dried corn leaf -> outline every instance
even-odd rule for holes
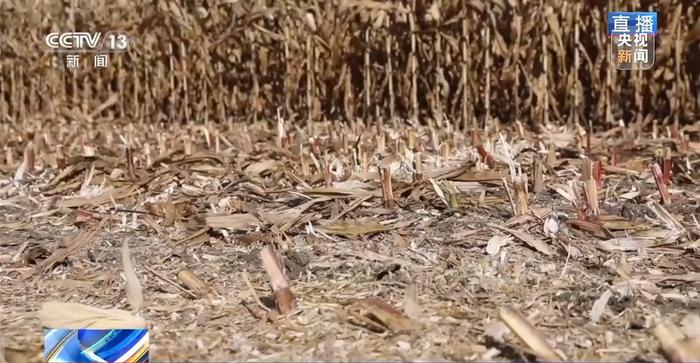
[[[599,242],[599,247],[604,250],[609,252],[616,251],[635,251],[641,249],[653,247],[658,244],[655,238],[642,238],[628,237],[626,238],[614,238]]]
[[[325,188],[317,188],[303,191],[304,194],[308,196],[335,197],[352,197],[375,196],[381,196],[381,191],[360,182],[354,182],[345,184],[335,183],[333,187]]]
[[[554,254],[550,247],[542,240],[526,232],[503,227],[495,224],[489,223],[488,226],[497,229],[507,232],[529,245],[529,246],[542,253],[549,256]]]
[[[25,275],[25,279],[33,275],[38,272],[46,272],[53,268],[55,264],[62,261],[75,251],[85,246],[90,243],[103,227],[107,223],[107,218],[101,220],[99,224],[91,231],[82,230],[75,235],[72,235],[64,239],[62,246],[58,248],[45,260],[27,275]]]
[[[602,316],[609,300],[612,296],[612,292],[610,290],[606,289],[604,292],[594,303],[589,314],[589,316],[592,322],[597,323]]]
[[[262,161],[256,162],[249,165],[245,168],[245,173],[250,175],[255,176],[261,175],[269,171],[278,169],[282,165],[278,161],[271,159]]]
[[[71,208],[87,206],[97,206],[108,203],[112,201],[117,201],[130,196],[134,194],[137,188],[133,186],[128,187],[124,187],[117,189],[110,189],[96,196],[88,198],[86,197],[77,197],[60,200],[55,205],[60,208]]]
[[[114,309],[103,309],[77,303],[47,302],[41,305],[38,315],[43,327],[48,328],[80,329],[84,328],[99,329],[143,329],[147,327],[146,321],[142,318],[124,310]]]
[[[489,239],[487,243],[486,250],[487,254],[492,255],[497,255],[502,247],[512,243],[513,238],[508,236],[499,235],[495,235]]]
[[[331,235],[339,235],[347,237],[354,237],[362,235],[372,234],[389,230],[391,227],[383,225],[375,221],[367,221],[363,222],[357,221],[352,222],[348,221],[319,221],[319,225],[315,226],[316,229],[324,233]]]
[[[387,303],[377,298],[365,298],[354,302],[347,307],[350,314],[351,322],[377,332],[388,331],[395,333],[409,332],[412,326],[409,318]]]
[[[206,225],[211,228],[224,228],[237,230],[238,229],[245,229],[252,226],[256,225],[260,222],[257,217],[251,214],[247,213],[240,213],[242,214],[220,215],[207,215],[205,218]]]
[[[459,175],[450,178],[448,179],[454,181],[471,182],[494,181],[500,181],[508,175],[508,172],[504,171],[486,170],[480,171],[467,171]]]

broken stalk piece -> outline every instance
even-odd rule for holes
[[[528,201],[527,178],[525,174],[519,175],[521,176],[511,178],[514,186],[515,202],[514,200],[515,207],[514,211],[515,215],[523,215],[528,214],[529,210]]]
[[[126,146],[125,153],[126,162],[127,166],[127,171],[128,175],[131,180],[135,180],[136,178],[135,167],[133,161],[133,157],[132,152],[130,146]]]
[[[24,162],[26,166],[26,171],[30,173],[33,173],[35,169],[35,154],[34,150],[33,141],[30,140],[27,144],[24,151]]]
[[[379,173],[381,181],[383,198],[384,202],[384,206],[387,208],[394,208],[395,204],[394,200],[391,173],[390,169],[387,167],[379,167]]]
[[[415,181],[417,182],[422,180],[423,178],[423,170],[422,153],[417,151],[414,155]]]
[[[283,270],[282,264],[278,255],[274,248],[270,246],[267,246],[261,250],[261,257],[263,265],[270,279],[278,309],[283,314],[289,314],[293,311],[295,306],[294,301],[294,297],[291,291],[288,280]]]
[[[538,193],[542,191],[544,187],[544,172],[542,162],[539,158],[534,159],[533,174],[533,192]]]
[[[495,160],[486,150],[482,144],[480,144],[476,146],[478,152],[482,160],[482,162],[489,166],[489,168],[494,168],[495,166]]]
[[[672,159],[671,150],[667,147],[664,152],[663,165],[663,181],[667,186],[671,184],[672,168]]]
[[[593,163],[593,167],[594,177],[596,184],[597,190],[601,190],[603,186],[604,175],[604,171],[603,164],[600,160]]]
[[[599,216],[598,193],[598,187],[596,182],[593,177],[594,170],[593,169],[593,162],[589,159],[584,159],[582,169],[582,175],[584,187],[584,193],[586,197],[586,201],[591,215],[595,216]]]
[[[552,167],[556,166],[557,161],[556,152],[556,147],[554,143],[548,145],[547,161],[546,159],[546,161],[548,166]]]

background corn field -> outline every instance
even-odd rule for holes
[[[279,115],[298,124],[318,120],[360,120],[390,123],[403,119],[435,122],[438,128],[450,123],[459,129],[521,120],[534,126],[549,122],[611,124],[621,119],[687,123],[696,121],[700,110],[700,6],[696,0],[632,1],[596,1],[452,0],[388,2],[372,1],[234,1],[69,1],[0,1],[2,17],[0,24],[0,119],[19,128],[30,120],[114,120],[142,122],[226,122],[274,119]],[[609,67],[606,17],[608,10],[659,11],[656,65],[651,71],[619,72]],[[135,40],[128,52],[111,58],[107,69],[94,69],[90,59],[82,59],[82,68],[72,71],[55,67],[52,54],[46,53],[42,37],[52,31],[106,31],[115,29],[127,30]],[[119,95],[114,104],[105,103],[114,93]]]

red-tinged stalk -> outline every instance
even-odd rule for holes
[[[680,134],[678,126],[678,124],[673,124],[670,130],[670,138],[676,140],[674,139],[679,139]]]
[[[65,157],[64,148],[62,144],[58,144],[57,146],[56,144],[56,163],[58,168],[61,169],[65,167]]]
[[[592,122],[590,121],[589,120],[588,131],[586,135],[586,149],[587,157],[590,158],[592,157],[591,138],[591,135],[593,131],[592,126]]]
[[[332,187],[333,181],[332,175],[330,171],[330,163],[326,162],[324,157],[324,176],[325,184],[328,188]]]
[[[596,186],[597,186],[598,190],[602,189],[603,185],[604,175],[604,170],[603,165],[601,161],[597,161],[592,165],[594,165],[593,170],[594,170]]]
[[[667,185],[671,185],[672,169],[672,156],[670,148],[666,148],[664,152],[663,167],[663,182]]]
[[[489,166],[489,168],[494,168],[495,166],[495,160],[481,144],[480,144],[476,146],[478,152],[481,158],[482,163],[483,163]]]
[[[132,152],[130,146],[127,146],[125,151],[125,155],[127,167],[127,171],[129,178],[133,180],[136,179],[135,166],[134,168],[133,157]]]
[[[321,144],[320,139],[316,138],[314,138],[312,144],[312,151],[318,159],[321,155]]]
[[[282,314],[290,314],[295,308],[295,300],[290,288],[290,284],[288,279],[283,270],[283,265],[280,260],[280,257],[273,247],[267,246],[261,250],[261,258],[263,266],[267,273],[271,283],[277,304],[277,307]]]
[[[663,174],[658,164],[654,163],[651,167],[654,178],[655,181],[660,194],[661,203],[668,206],[671,202],[671,198],[670,194],[668,190],[668,185],[664,182],[663,178]]]

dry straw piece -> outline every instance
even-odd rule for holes
[[[127,240],[125,238],[122,243],[121,252],[124,273],[126,284],[126,289],[127,299],[133,310],[138,313],[143,306],[143,297],[142,288],[131,259]]]
[[[518,310],[510,307],[504,307],[499,310],[499,315],[502,321],[522,340],[531,348],[536,355],[545,361],[555,362],[564,359],[554,350],[541,333],[532,326]]]

